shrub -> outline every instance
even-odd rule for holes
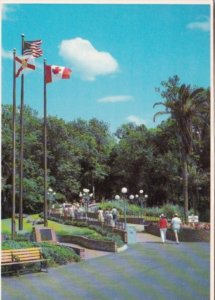
[[[103,239],[106,240],[108,240],[116,242],[118,248],[119,247],[120,247],[124,245],[124,243],[121,238],[118,234],[113,234],[115,233],[110,232],[108,228],[105,229],[95,225],[90,225],[89,228],[93,229],[99,233],[103,235]]]
[[[103,210],[112,210],[114,206],[118,211],[120,215],[124,214],[124,202],[121,198],[121,200],[114,200],[106,202],[101,203],[100,206]],[[127,200],[126,202],[126,211],[128,215],[140,215],[141,213],[141,207],[137,205],[133,204],[130,204]]]
[[[64,223],[65,225],[69,225],[81,227],[86,227],[87,226],[86,222],[81,221],[69,220],[65,220]]]
[[[25,248],[36,247],[34,246],[38,247],[38,246],[31,242],[27,241],[20,241],[10,240],[6,240],[2,242],[2,250],[13,249],[18,249]]]
[[[181,218],[184,214],[183,215],[183,211],[181,211],[181,208],[177,205],[167,204],[163,206],[162,209],[162,213],[164,213],[168,219],[171,219],[173,217],[174,213],[177,213]]]
[[[45,258],[49,259],[49,265],[55,265],[57,264],[61,265],[65,264],[69,262],[76,262],[80,261],[80,257],[75,253],[73,249],[70,248],[65,246],[47,243],[41,243],[42,251],[43,254]]]
[[[148,216],[159,217],[162,212],[163,212],[161,208],[157,207],[151,207],[153,208],[148,208],[144,209],[145,215]]]

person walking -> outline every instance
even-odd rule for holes
[[[98,221],[102,223],[104,223],[104,218],[103,211],[101,207],[100,206],[97,212],[98,214]]]
[[[173,216],[172,220],[171,221],[171,226],[175,236],[176,242],[178,245],[179,243],[178,234],[181,228],[182,222],[180,218],[179,218],[177,213],[176,212]]]
[[[114,225],[115,227],[117,222],[118,216],[118,212],[116,208],[114,207],[113,206],[112,212]]]
[[[161,213],[159,222],[160,234],[163,245],[166,241],[166,235],[168,224],[167,220],[164,214],[162,214]]]

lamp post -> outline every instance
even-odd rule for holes
[[[143,190],[140,190],[139,192],[140,196],[141,206],[141,216],[143,219]]]
[[[49,212],[50,210],[50,206],[51,202],[54,202],[55,200],[56,191],[55,193],[52,188],[49,188],[47,194],[48,201],[49,207]]]
[[[131,204],[133,202],[134,196],[135,195],[130,195],[129,198],[131,200]]]
[[[88,216],[88,208],[90,197],[92,197],[92,194],[89,194],[90,190],[85,188],[83,190],[83,197],[85,205],[85,210],[86,220],[87,222]]]
[[[147,205],[146,205],[148,197],[148,195],[146,194],[144,195],[145,201],[145,209]]]
[[[81,191],[79,194],[80,201],[81,207],[83,203],[83,195]]]
[[[122,195],[123,193],[124,208],[124,227],[125,231],[127,227],[126,218],[126,201],[125,194],[127,193],[127,189],[128,188],[124,187],[121,189]]]
[[[139,195],[137,193],[135,196],[135,200],[137,200],[134,202],[139,204]],[[138,215],[139,217],[139,212]]]

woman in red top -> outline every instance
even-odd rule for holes
[[[161,237],[162,243],[165,243],[166,241],[166,233],[168,225],[167,219],[166,218],[164,214],[161,214],[159,222],[160,233]]]

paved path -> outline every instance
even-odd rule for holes
[[[138,243],[129,245],[127,250],[116,254],[104,253],[105,255],[98,257],[95,252],[90,259],[86,259],[79,263],[70,264],[56,268],[50,268],[48,273],[38,273],[23,275],[19,277],[6,277],[2,279],[2,300],[38,300],[42,299],[53,300],[167,300],[209,300],[209,257],[210,251],[208,243],[181,243],[178,245],[170,241],[164,245],[160,243],[160,238],[144,233],[138,234]]]

